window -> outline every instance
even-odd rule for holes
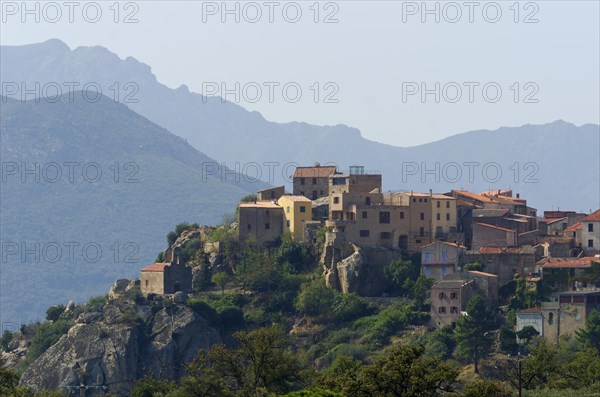
[[[149,285],[149,280],[145,280],[145,286],[148,287]]]
[[[314,186],[317,182],[317,179],[316,178],[312,178],[312,183]]]
[[[247,230],[251,230],[251,224],[247,224]]]
[[[286,224],[289,229],[290,225],[290,220],[287,220],[286,223]]]
[[[413,198],[413,202],[416,202],[416,198]]]
[[[421,212],[420,215],[420,220],[424,220],[425,218],[425,213]]]
[[[588,232],[592,232],[594,231],[593,224],[594,223],[588,223]]]
[[[437,213],[436,215],[436,219],[439,220],[441,219],[441,217],[440,213]]]
[[[446,208],[450,208],[450,201],[446,201]]]
[[[367,219],[367,215],[368,215],[367,211],[362,211],[362,217],[363,219]]]
[[[446,215],[446,220],[449,221],[450,221],[450,215],[448,212]]]
[[[427,201],[427,199],[424,199],[425,204]]]
[[[439,306],[438,311],[441,314],[445,314],[446,312],[446,308],[444,307],[440,307]]]
[[[450,299],[456,299],[457,295],[456,292],[451,292],[450,297]]]
[[[290,212],[290,208],[288,205],[286,208],[286,212],[289,213]]]
[[[594,246],[593,241],[594,240],[590,239],[588,241],[588,247],[592,247]]]
[[[552,325],[553,321],[553,319],[554,313],[550,312],[548,316],[548,324],[551,325]]]
[[[438,296],[438,298],[441,299],[439,300],[444,299],[444,293],[442,292],[440,292]]]
[[[300,180],[300,184],[303,185],[305,185],[305,178],[301,178]]]
[[[402,210],[400,213],[400,219],[404,219],[404,213]]]
[[[318,198],[317,192],[316,190],[312,192],[312,199],[314,200]]]
[[[379,214],[379,223],[382,224],[389,224],[390,222],[390,212],[386,211],[381,211]]]
[[[339,204],[339,197],[334,197],[334,198],[333,200],[334,204]]]
[[[422,240],[418,239],[414,241],[418,244],[422,243],[421,242],[421,241]]]
[[[305,213],[306,211],[306,207],[304,206],[300,206],[300,213]]]
[[[453,314],[457,314],[458,312],[458,308],[456,306],[452,306],[450,310],[450,313]]]
[[[562,230],[566,230],[568,226],[568,224],[566,223],[562,223]]]
[[[390,239],[391,235],[390,232],[381,232],[380,237],[381,235],[381,239]]]
[[[419,234],[420,237],[424,237],[425,236],[425,232],[423,227],[420,227]]]
[[[369,237],[369,230],[360,230],[359,234],[361,238],[362,237]]]
[[[265,230],[269,230],[270,228],[270,223],[265,223]]]
[[[422,200],[423,199],[419,198],[419,202],[422,202]]]
[[[333,185],[345,185],[346,181],[346,178],[333,178]]]
[[[436,207],[439,208],[440,208],[441,204],[441,202],[439,201],[436,202]]]
[[[371,205],[371,197],[366,197],[365,200],[366,205]]]

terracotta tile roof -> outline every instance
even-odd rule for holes
[[[582,223],[580,222],[573,225],[564,230],[567,231],[574,231],[578,230],[582,228]]]
[[[476,271],[472,270],[473,271],[468,271],[468,272],[473,274],[478,275],[489,277],[495,277],[497,278],[499,276],[489,273],[480,271]]]
[[[336,172],[336,166],[315,166],[311,167],[296,167],[293,177],[296,178],[301,177],[309,178],[328,177],[332,175]]]
[[[280,199],[287,199],[291,201],[298,202],[311,202],[311,200],[303,196],[299,195],[283,195],[285,196],[281,196]]]
[[[517,314],[541,314],[541,308],[526,308],[528,309],[523,309],[518,311]]]
[[[557,222],[562,221],[568,218],[564,217],[562,218],[545,218],[541,221],[546,223],[548,224],[551,224]]]
[[[516,247],[508,247],[504,246],[502,247],[488,246],[484,246],[479,248],[479,253],[482,254],[527,254],[534,253],[534,249],[530,246]]]
[[[434,199],[452,200],[456,200],[456,198],[442,194],[434,193],[430,194],[428,193],[410,192],[406,194],[410,195],[408,196],[419,197],[426,197],[424,198],[430,197]]]
[[[592,267],[592,262],[600,262],[600,258],[590,257],[585,257],[581,258],[544,258],[536,264],[545,268],[588,268]]]
[[[452,190],[452,193],[454,193],[471,199],[480,201],[485,202],[495,202],[491,198],[483,195],[464,190]]]
[[[270,201],[257,201],[256,203],[252,202],[248,203],[240,203],[239,206],[241,208],[266,208],[271,209],[282,208],[278,205]]]
[[[502,209],[504,208],[500,209],[474,209],[472,212],[472,216],[473,218],[480,217],[502,217],[506,215],[509,211],[508,209]]]
[[[582,219],[582,222],[599,222],[600,220],[600,209],[596,211],[587,216]]]
[[[142,269],[142,272],[164,272],[165,268],[171,266],[171,263],[166,262],[168,263],[155,263]]]
[[[462,245],[456,243],[441,241],[434,241],[434,242],[421,246],[421,249],[432,245],[440,243],[443,244],[450,246],[456,247],[458,248],[462,248],[466,249],[466,247]]]
[[[443,281],[439,281],[432,286],[432,288],[460,288],[465,285],[469,283],[471,281],[463,280],[441,280]]]
[[[499,230],[515,233],[515,231],[510,229],[503,228],[501,227],[488,224],[484,223],[474,222],[474,224],[486,227],[493,228]]]

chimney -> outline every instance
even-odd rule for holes
[[[432,189],[429,189],[429,194],[431,198],[433,194],[432,192]]]
[[[520,193],[517,193],[516,196],[517,199],[520,198]]]

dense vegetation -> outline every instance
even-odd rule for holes
[[[505,289],[505,316],[499,316],[479,297],[473,298],[455,327],[430,328],[428,294],[432,281],[420,275],[418,258],[392,261],[385,270],[393,285],[384,297],[368,298],[338,292],[325,286],[317,258],[318,247],[306,246],[285,235],[277,246],[262,250],[252,245],[242,250],[235,245],[235,229],[224,226],[209,231],[209,242],[220,242],[222,250],[216,262],[193,241],[182,247],[194,269],[193,291],[185,304],[220,329],[227,344],[200,351],[192,361],[184,363],[187,375],[179,380],[159,379],[149,376],[138,381],[131,394],[136,397],[241,396],[337,397],[398,396],[514,396],[520,382],[526,396],[561,396],[600,395],[600,313],[592,312],[584,328],[573,338],[562,340],[558,346],[549,345],[529,326],[518,332],[519,344],[510,321],[516,310],[534,304],[540,298],[526,289],[523,280],[517,279]],[[107,297],[99,297],[70,311],[61,306],[48,308],[46,322],[21,327],[31,342],[24,365],[28,364],[59,338],[79,314],[103,305]],[[2,396],[34,396],[32,392],[16,389],[17,374],[5,368],[1,374]],[[0,341],[4,350],[10,350],[23,335],[5,332]],[[195,225],[180,224],[168,237],[169,243]]]

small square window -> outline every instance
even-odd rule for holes
[[[306,211],[306,207],[304,206],[300,206],[300,213],[305,213]]]
[[[368,215],[368,212],[366,211],[362,211],[362,217],[363,219],[367,219]]]
[[[339,197],[334,197],[333,200],[334,204],[338,204],[339,202]]]
[[[247,230],[251,230],[251,224],[248,224],[247,226]]]
[[[361,238],[362,237],[369,237],[369,230],[360,230],[359,234]]]
[[[265,223],[265,230],[269,230],[270,228],[270,223]]]
[[[404,213],[402,210],[400,213],[400,219],[404,219]]]
[[[305,185],[305,178],[301,178],[300,180],[300,184],[303,185]]]

